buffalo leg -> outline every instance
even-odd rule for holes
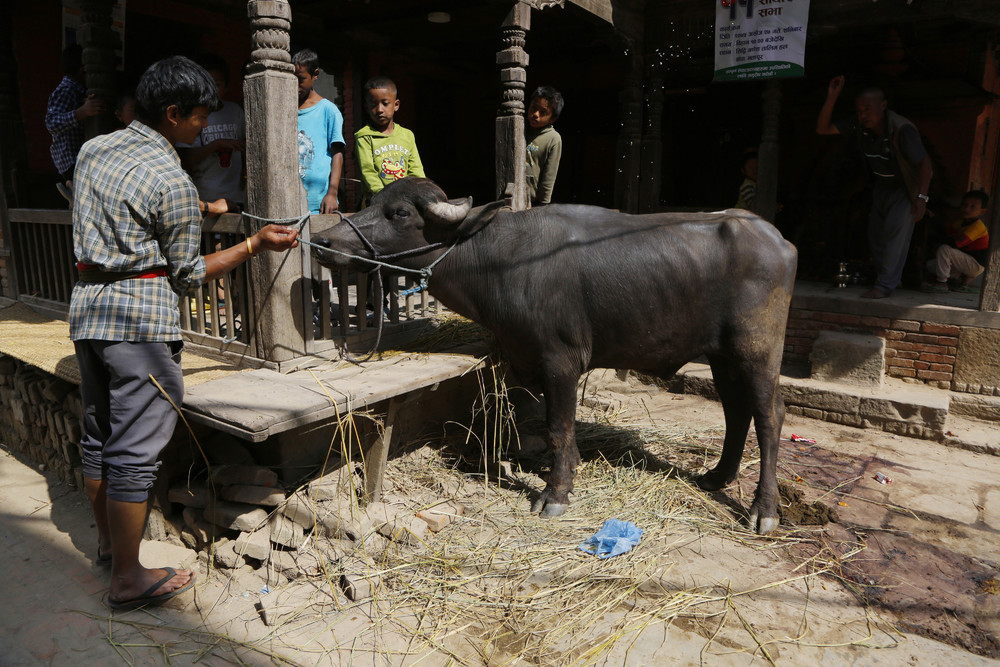
[[[760,452],[760,475],[754,499],[750,509],[750,527],[755,529],[760,534],[768,533],[778,525],[777,500],[778,492],[776,476],[777,454],[784,414],[784,405],[778,384],[777,373],[770,377],[764,377],[754,383],[754,420]]]
[[[732,368],[731,362],[710,360],[716,390],[719,395],[725,416],[726,428],[722,453],[716,466],[697,480],[698,486],[709,491],[717,491],[735,480],[738,474],[752,415],[752,408],[747,385],[740,377],[739,371]]]
[[[580,375],[566,374],[554,375],[546,372],[544,381],[547,427],[547,440],[552,453],[552,470],[544,490],[532,507],[532,511],[541,512],[543,516],[559,516],[565,512],[569,504],[568,494],[573,490],[573,482],[580,460],[575,437],[576,387]]]

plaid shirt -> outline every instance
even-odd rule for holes
[[[45,120],[46,127],[54,139],[49,151],[58,171],[62,174],[73,167],[85,136],[82,122],[76,118],[75,112],[86,100],[86,90],[82,84],[68,76],[64,76],[61,82],[49,97]]]
[[[98,266],[105,271],[126,272],[166,268],[169,277],[130,279],[107,283],[77,283],[72,292],[69,316],[71,340],[93,339],[138,342],[180,341],[178,295],[206,281],[206,264],[200,252],[201,228],[197,189],[182,167],[174,147],[160,134],[137,120],[125,129],[89,140],[81,149],[74,182],[73,232],[75,257],[81,262]]]

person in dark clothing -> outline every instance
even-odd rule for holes
[[[855,116],[833,123],[832,118],[834,106],[844,86],[845,76],[836,76],[828,85],[827,98],[818,115],[816,130],[821,135],[841,135],[855,143],[864,156],[873,188],[873,202],[869,217],[869,244],[876,272],[875,284],[861,296],[875,299],[888,297],[900,284],[915,223],[924,216],[929,198],[927,193],[932,176],[932,163],[912,122],[888,109],[884,92],[878,88],[866,88],[855,98]]]

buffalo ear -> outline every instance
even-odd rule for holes
[[[424,212],[424,217],[431,222],[444,225],[456,225],[464,220],[472,207],[472,198],[468,197],[463,199],[455,199],[442,202],[433,202],[425,205]]]
[[[506,201],[500,200],[472,209],[456,230],[460,237],[468,237],[475,233],[480,229],[491,222],[495,217],[506,205]]]

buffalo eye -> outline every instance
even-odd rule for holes
[[[410,213],[407,209],[403,208],[399,208],[394,212],[394,217],[401,218],[405,218],[409,217]]]

